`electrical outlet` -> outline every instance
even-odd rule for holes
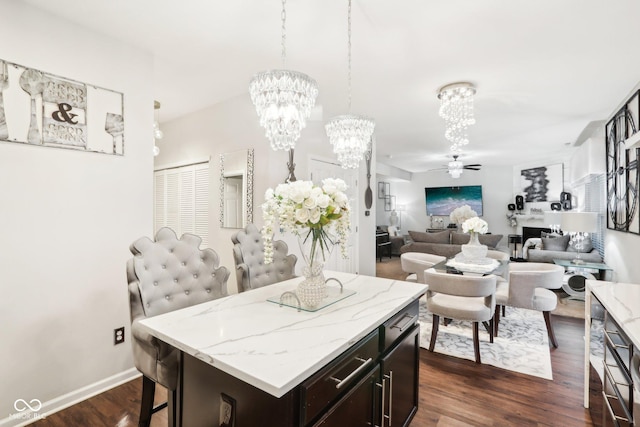
[[[113,330],[115,331],[114,332],[114,345],[117,345],[125,342],[125,330],[124,326]]]

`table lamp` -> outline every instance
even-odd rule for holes
[[[508,243],[511,249],[511,253],[510,260],[513,261],[525,261],[522,257],[522,247],[523,239],[522,235],[510,234],[508,237]]]
[[[558,211],[544,211],[544,221],[549,227],[553,233],[559,233],[561,229],[562,217],[562,212]]]
[[[598,214],[594,212],[562,212],[561,228],[564,232],[568,232],[571,237],[571,241],[576,249],[576,256],[572,262],[574,264],[584,264],[584,261],[580,257],[581,250],[583,249],[583,243],[586,237],[588,237],[589,233],[594,233],[598,231]]]

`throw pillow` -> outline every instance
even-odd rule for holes
[[[501,239],[502,239],[503,235],[489,234],[482,234],[478,236],[480,244],[486,245],[491,248],[495,248]],[[469,234],[465,233],[459,233],[455,232],[451,234],[451,243],[460,245],[469,243],[470,238]]]
[[[593,246],[592,241],[590,237],[586,237],[583,241],[581,250],[578,250],[575,246],[576,242],[572,241],[570,241],[568,246],[566,250],[568,252],[573,252],[588,253],[592,251],[593,250]]]
[[[451,235],[451,243],[454,244],[458,245],[467,244],[469,243],[470,238],[469,234],[465,233],[453,232]]]
[[[562,251],[566,251],[569,242],[570,236],[566,235],[567,236],[553,237],[545,237],[541,238],[542,244],[542,249],[545,250]]]
[[[435,243],[443,243],[447,244],[450,243],[450,230],[445,230],[441,232],[433,232],[431,233],[427,232],[409,231],[409,234],[414,242]]]
[[[542,231],[541,234],[541,238],[546,237],[562,237],[562,234],[555,232],[547,233],[549,232]]]
[[[498,243],[499,243],[503,236],[504,235],[496,234],[486,234],[482,235],[479,235],[479,239],[480,243],[486,245],[491,248],[496,248]]]

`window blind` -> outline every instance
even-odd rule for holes
[[[585,199],[584,208],[586,212],[598,212],[598,233],[592,233],[591,238],[593,246],[604,259],[604,233],[606,225],[606,199],[605,174],[594,174],[588,176],[581,180],[585,190],[584,195]]]

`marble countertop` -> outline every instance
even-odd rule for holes
[[[279,295],[285,291],[294,290],[302,278],[297,278],[251,291],[230,296],[143,320],[139,323],[147,332],[185,352],[276,397],[281,397],[414,300],[426,292],[426,285],[337,272],[325,272],[325,278],[335,277],[342,281],[345,288],[357,291],[354,295],[316,312],[307,312],[269,302],[267,298]]]
[[[587,285],[591,291],[597,298],[627,335],[636,347],[640,350],[640,284],[620,283],[603,281],[587,280]]]

